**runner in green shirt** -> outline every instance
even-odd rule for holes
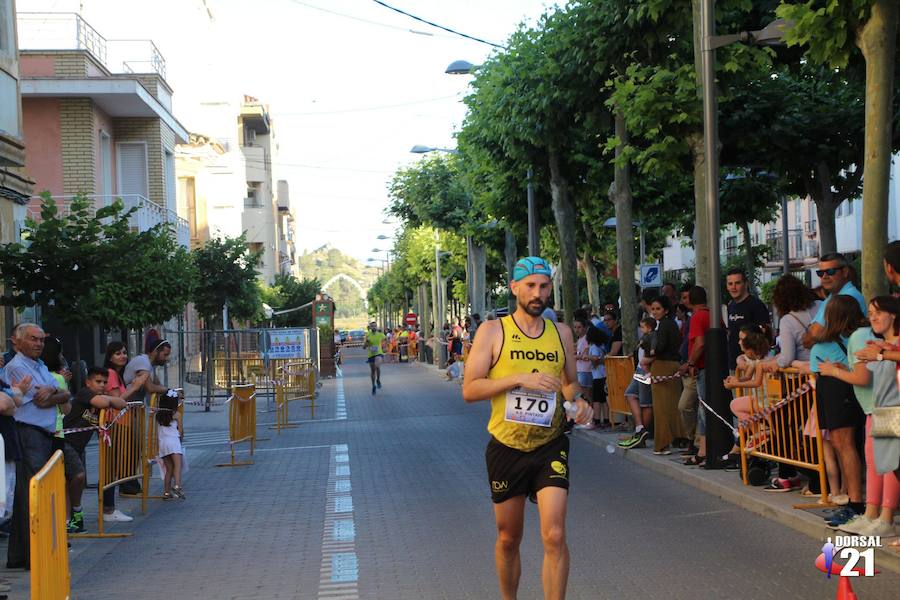
[[[386,338],[382,332],[378,331],[376,322],[372,321],[369,325],[369,330],[366,334],[364,344],[368,352],[367,362],[369,363],[372,386],[372,395],[376,395],[376,388],[381,388],[380,373],[380,367],[383,361],[383,344]]]

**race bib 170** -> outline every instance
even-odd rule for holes
[[[520,388],[515,388],[507,393],[505,417],[506,421],[535,425],[543,427],[550,427],[556,410],[556,392],[545,392]]]

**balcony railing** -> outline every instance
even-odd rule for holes
[[[155,72],[165,79],[166,73],[166,61],[153,42],[149,40],[110,40],[104,37],[79,15],[74,13],[32,12],[17,12],[18,45],[21,50],[85,50],[113,73],[140,73]]]
[[[784,257],[784,237],[781,232],[769,231],[766,237],[766,242],[769,248],[767,258],[767,262],[782,262]],[[803,245],[803,232],[799,229],[792,229],[788,231],[788,240],[789,258],[797,260],[801,259],[804,248]]]
[[[175,212],[160,206],[141,195],[133,194],[124,195],[89,195],[88,198],[94,201],[95,210],[111,204],[116,197],[124,202],[126,212],[132,209],[137,209],[129,216],[129,224],[134,231],[145,232],[160,224],[169,224],[172,228],[178,244],[186,248],[190,248],[190,228],[186,219],[178,216]],[[29,216],[38,222],[42,219],[40,213],[42,201],[41,197],[37,196],[32,198],[27,207]],[[60,215],[66,214],[74,196],[55,196],[51,197],[56,203]]]

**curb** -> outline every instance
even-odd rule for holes
[[[772,497],[769,501],[756,497],[755,488],[743,485],[733,472],[719,471],[703,471],[680,466],[670,461],[671,456],[657,457],[647,452],[626,450],[616,445],[618,440],[615,434],[592,433],[584,430],[574,430],[574,434],[594,445],[606,448],[611,445],[618,456],[661,474],[677,480],[738,506],[748,511],[776,522],[822,542],[840,533],[824,525],[820,517],[792,507],[791,503],[784,502],[791,496],[784,494],[767,494]],[[900,574],[900,554],[881,548],[876,548],[876,568]]]

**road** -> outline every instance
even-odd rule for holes
[[[73,597],[96,600],[181,598],[238,599],[481,599],[498,597],[493,563],[494,523],[484,463],[488,404],[465,405],[457,383],[447,382],[432,367],[385,364],[380,394],[371,397],[367,366],[358,351],[346,355],[342,377],[324,382],[315,419],[278,435],[264,428],[272,413],[260,414],[260,432],[271,439],[261,441],[252,466],[217,468],[228,456],[222,437],[225,412],[187,414],[190,471],[185,479],[186,501],[155,502],[146,516],[116,530],[132,530],[134,537],[112,540],[74,540],[72,571]],[[568,538],[572,555],[568,598],[685,598],[833,598],[837,585],[812,567],[822,543],[604,451],[575,435],[572,440]],[[536,506],[527,506],[520,599],[539,599],[541,551]],[[861,600],[897,598],[900,577],[889,573],[853,583]],[[306,422],[309,410],[294,405],[291,418]]]

